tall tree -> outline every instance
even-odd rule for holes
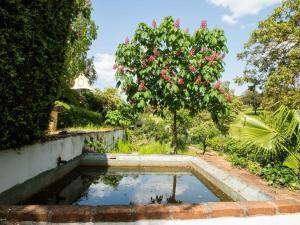
[[[144,23],[139,24],[132,41],[126,38],[124,43],[119,45],[116,54],[116,71],[117,86],[121,86],[126,93],[129,101],[138,108],[142,109],[149,105],[157,109],[158,113],[162,113],[165,107],[173,114],[173,137],[174,153],[176,153],[178,147],[177,130],[177,114],[180,109],[185,108],[194,113],[204,109],[208,110],[213,114],[213,118],[217,119],[220,114],[226,112],[226,105],[225,101],[231,98],[221,87],[219,79],[224,69],[223,55],[227,53],[226,40],[223,30],[216,28],[212,30],[208,30],[206,21],[201,21],[201,27],[193,34],[189,34],[188,30],[185,31],[180,28],[180,22],[178,18],[174,23],[173,17],[165,17],[159,27],[154,20],[151,28]]]
[[[287,105],[291,108],[298,108],[300,105],[300,71],[299,73],[300,64],[300,0],[284,0],[282,5],[275,9],[272,15],[265,20],[259,23],[258,27],[251,35],[249,40],[245,45],[245,52],[238,54],[238,58],[246,61],[246,66],[242,80],[258,86],[263,89],[263,103],[266,108],[277,108],[281,104]]]
[[[91,2],[87,0],[76,0],[80,6],[82,10],[78,13],[77,17],[73,20],[70,26],[71,34],[69,38],[67,43],[67,47],[65,65],[65,80],[68,84],[82,72],[90,81],[92,84],[96,79],[96,73],[94,67],[93,58],[87,58],[87,53],[92,43],[92,41],[96,39],[97,35],[97,27],[95,23],[91,17],[91,13],[92,9]]]

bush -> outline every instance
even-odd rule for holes
[[[102,121],[101,114],[96,112],[90,111],[84,108],[78,107],[73,105],[69,105],[65,103],[56,101],[56,106],[63,107],[62,112],[59,113],[58,118],[58,128],[64,128],[78,126],[87,126],[92,123],[92,124],[97,125],[101,125]]]
[[[71,35],[70,23],[77,14],[79,9],[77,1],[65,0],[67,1],[49,1],[41,0],[29,1],[11,0],[9,1],[1,1],[0,10],[0,90],[1,94],[0,113],[0,135],[0,150],[19,147],[23,145],[28,144],[44,135],[50,121],[50,113],[54,103],[60,93],[62,84],[64,83],[64,66],[67,46],[68,41]]]
[[[294,173],[292,169],[276,164],[267,164],[261,171],[261,175],[270,185],[275,186],[286,186],[292,189],[299,189],[300,187],[300,178]]]
[[[137,148],[133,145],[127,141],[123,140],[118,140],[118,142],[117,142],[115,147],[114,152],[120,153],[124,153],[127,154],[132,152],[137,151]]]
[[[239,156],[238,155],[234,153],[234,154],[228,156],[228,160],[234,165],[239,167],[244,168],[246,167],[248,163],[247,159],[244,158]]]

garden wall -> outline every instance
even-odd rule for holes
[[[35,193],[44,187],[62,177],[73,169],[79,165],[83,147],[85,139],[90,140],[90,138],[102,140],[105,146],[112,148],[117,140],[125,136],[124,130],[111,130],[109,131],[82,133],[73,133],[55,136],[50,140],[22,147],[17,150],[9,149],[11,150],[0,151],[0,202],[6,202],[5,198],[10,198],[11,193],[20,193],[20,195],[14,197],[22,200],[25,195],[29,197],[31,193]],[[58,166],[57,162],[59,157],[63,160],[72,162],[65,165]],[[30,182],[31,178],[35,178],[35,182]],[[51,171],[51,176],[49,176],[49,171]],[[47,177],[44,173],[48,173]]]

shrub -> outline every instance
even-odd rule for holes
[[[132,152],[135,151],[136,151],[136,147],[127,141],[122,140],[118,140],[118,142],[117,142],[115,147],[114,152],[123,153],[127,154]]]
[[[292,169],[276,164],[267,164],[261,171],[261,175],[270,185],[275,186],[286,186],[292,189],[300,189],[300,178],[294,173]]]
[[[238,155],[234,153],[235,154],[232,154],[228,156],[228,160],[234,165],[239,167],[244,168],[246,167],[248,162],[247,163],[247,159],[244,158],[239,156]]]
[[[87,126],[92,123],[92,124],[97,125],[101,125],[102,121],[101,114],[99,113],[87,110],[87,109],[57,101],[55,106],[63,107],[62,112],[59,113],[58,118],[58,128],[63,128],[77,126]]]

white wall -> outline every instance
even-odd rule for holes
[[[95,139],[102,137],[104,142],[107,146],[111,146],[114,137],[115,142],[119,138],[124,138],[124,130],[117,130],[115,131],[97,132],[82,134],[74,136],[71,136],[43,143],[38,143],[22,147],[18,150],[10,150],[0,151],[0,193],[1,193],[38,175],[43,172],[53,169],[57,167],[57,158],[60,156],[62,160],[70,160],[82,154],[82,147],[83,147],[85,138],[93,137]]]

